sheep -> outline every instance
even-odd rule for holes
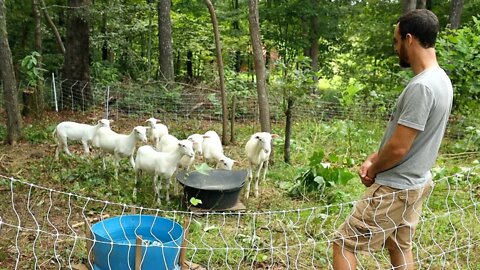
[[[111,153],[114,155],[115,165],[115,178],[118,179],[118,165],[120,157],[129,157],[130,162],[133,168],[135,168],[135,164],[133,155],[135,150],[137,141],[147,142],[146,133],[146,127],[138,126],[133,129],[131,133],[127,135],[123,134],[119,134],[109,129],[103,127],[99,128],[92,141],[94,147],[100,148],[104,152]],[[103,157],[103,166],[105,170],[105,157]]]
[[[176,137],[170,134],[166,134],[168,135],[163,136],[161,140],[160,139],[159,147],[156,149],[160,152],[169,152],[169,153],[174,151],[177,150],[179,141]],[[179,168],[183,168],[187,170],[188,171],[193,163],[194,159],[195,159],[195,155],[191,156],[183,156],[180,160],[177,165]],[[192,143],[193,147],[194,147],[193,141]]]
[[[198,134],[193,134],[187,137],[188,141],[189,140],[193,143],[193,147],[196,154],[200,156],[203,155],[203,148],[202,150],[203,145],[203,141],[204,139],[202,135]]]
[[[148,129],[148,139],[153,142],[153,145],[158,149],[161,138],[165,135],[169,134],[168,127],[162,124],[157,124],[158,120],[152,117],[152,118],[147,119],[145,122],[149,123],[150,127],[150,129]]]
[[[169,188],[173,175],[177,169],[177,166],[181,158],[185,156],[190,157],[194,156],[193,143],[187,140],[180,140],[176,145],[176,149],[171,152],[159,152],[149,145],[141,146],[137,151],[135,161],[135,186],[133,196],[136,199],[137,187],[137,183],[141,173],[143,171],[154,173],[154,183],[157,200],[157,204],[161,205],[160,195],[160,191],[162,187],[162,181],[165,177],[166,181],[166,201],[169,202]],[[157,182],[159,176],[162,178],[158,184]]]
[[[110,124],[111,120],[101,119],[95,126],[86,124],[73,122],[69,121],[62,122],[58,124],[53,132],[53,136],[57,144],[55,151],[55,159],[58,159],[61,148],[67,155],[71,156],[68,146],[67,141],[70,140],[74,140],[81,141],[83,145],[85,155],[88,155],[90,152],[89,146],[95,134],[99,128],[104,127],[110,129]]]
[[[250,185],[253,178],[253,170],[256,170],[254,193],[255,197],[258,197],[259,191],[258,192],[259,186],[260,174],[262,167],[264,168],[262,180],[265,181],[266,174],[268,170],[268,164],[269,158],[271,151],[271,140],[279,136],[276,134],[272,134],[265,132],[259,132],[252,135],[245,145],[245,152],[249,163],[248,174],[247,188],[246,189],[245,198],[248,199],[250,191]]]
[[[203,157],[206,162],[216,162],[216,168],[219,169],[232,170],[233,166],[236,161],[224,155],[222,144],[219,135],[214,131],[207,131],[203,136],[203,140],[202,147]]]
[[[179,140],[174,136],[170,134],[168,134],[163,136],[158,145],[157,150],[161,152],[171,152],[177,149],[177,147]]]

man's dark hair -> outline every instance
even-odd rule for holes
[[[410,34],[417,38],[421,45],[425,48],[430,48],[435,46],[436,39],[439,29],[439,22],[437,16],[432,12],[426,9],[416,9],[405,14],[399,18],[397,22],[399,25],[399,30],[401,38],[405,39],[406,35]]]

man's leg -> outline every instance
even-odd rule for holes
[[[356,268],[356,258],[354,253],[348,250],[343,248],[337,244],[335,242],[333,245],[333,269],[336,270],[355,270]]]
[[[388,249],[390,256],[391,263],[394,270],[414,270],[413,255],[413,254],[411,249],[407,250],[401,250],[398,245],[392,237],[390,237],[386,240],[385,244]]]

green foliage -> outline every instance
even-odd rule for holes
[[[93,81],[97,84],[104,87],[108,85],[111,85],[116,83],[119,79],[121,74],[120,74],[119,70],[110,63],[108,62],[96,62],[92,63],[91,69],[93,77]]]
[[[28,141],[34,144],[37,144],[42,143],[47,140],[52,138],[52,134],[55,128],[54,126],[50,126],[46,127],[42,126],[35,126],[31,125],[25,128],[25,136]]]
[[[22,61],[21,62],[21,68],[22,72],[25,76],[30,87],[35,87],[40,84],[44,83],[44,76],[43,74],[46,70],[41,67],[40,62],[41,55],[38,52],[34,51],[31,54],[24,57]]]
[[[347,158],[341,161],[339,157],[333,154],[326,158],[326,160],[331,162],[323,162],[325,157],[324,152],[320,150],[313,153],[313,154],[309,159],[309,168],[303,171],[296,177],[294,185],[289,190],[289,194],[293,196],[305,195],[308,193],[316,192],[318,196],[329,204],[340,199],[342,195],[337,186],[343,186],[347,184],[349,180],[353,178],[354,174],[351,173],[343,167],[344,165],[351,166],[354,164],[353,159]],[[339,163],[341,165],[335,165]]]
[[[480,151],[480,128],[477,126],[466,126],[462,131],[461,138],[460,138],[454,142],[452,146],[450,147],[454,148],[449,150],[452,152],[476,152]]]
[[[303,56],[299,56],[288,66],[283,62],[278,62],[278,74],[274,75],[272,79],[272,88],[282,94],[282,97],[286,100],[290,99],[295,100],[301,97],[310,92],[310,90],[315,86],[314,77],[317,75],[311,69],[311,59],[307,57]]]
[[[201,200],[194,197],[191,197],[190,199],[190,203],[194,206],[196,206],[203,203],[202,202]]]
[[[442,35],[437,42],[437,47],[440,65],[447,71],[454,87],[454,102],[455,108],[460,109],[463,113],[470,114],[478,107],[480,96],[480,81],[478,80],[480,75],[480,19],[475,17],[471,25],[455,30],[450,30]]]

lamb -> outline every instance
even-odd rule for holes
[[[245,198],[248,199],[250,191],[250,185],[253,178],[253,170],[256,170],[254,193],[255,197],[258,197],[259,191],[258,192],[259,187],[260,173],[263,166],[264,169],[262,179],[265,180],[266,174],[268,170],[268,164],[269,158],[271,151],[271,140],[278,137],[278,135],[265,132],[259,132],[252,135],[245,145],[245,150],[247,158],[249,163],[248,176],[247,188],[246,189]]]
[[[198,134],[193,134],[187,137],[188,141],[189,140],[193,143],[193,147],[196,154],[201,156],[202,154],[203,156],[203,148],[202,150],[203,145],[203,141],[204,139],[202,135]]]
[[[135,168],[135,164],[133,156],[136,146],[137,141],[147,142],[146,132],[146,128],[141,126],[136,126],[129,135],[119,134],[109,129],[103,127],[99,128],[92,141],[94,147],[100,148],[104,152],[111,153],[114,155],[115,163],[115,178],[118,179],[118,165],[120,157],[129,157],[130,162],[133,168]],[[103,158],[103,165],[105,170],[105,158]]]
[[[135,185],[133,197],[136,198],[137,183],[141,173],[143,171],[154,173],[154,183],[157,200],[157,204],[161,205],[160,195],[160,191],[162,187],[162,179],[168,179],[166,186],[166,201],[169,202],[169,188],[173,175],[177,169],[177,165],[182,157],[186,156],[191,158],[194,154],[193,143],[187,140],[180,140],[176,145],[176,149],[171,152],[159,152],[149,145],[141,146],[137,151],[135,162],[135,170],[136,174],[135,179]],[[162,178],[158,184],[157,182],[159,176]]]
[[[177,147],[179,140],[174,136],[170,134],[168,134],[163,136],[158,145],[157,150],[161,152],[172,152],[177,149]]]
[[[157,124],[158,120],[152,117],[148,119],[144,122],[148,122],[150,126],[150,129],[148,129],[148,137],[149,141],[153,142],[153,145],[158,149],[161,138],[165,135],[169,134],[168,127],[162,124]]]
[[[207,131],[203,136],[203,140],[202,147],[203,157],[206,162],[216,162],[216,169],[221,169],[232,170],[233,166],[236,161],[224,155],[222,144],[219,135],[214,131]]]
[[[73,122],[69,121],[62,122],[58,124],[53,132],[53,136],[57,144],[55,151],[55,159],[59,158],[60,149],[62,148],[67,155],[71,156],[68,146],[67,141],[70,140],[74,140],[81,141],[83,145],[84,150],[84,154],[87,155],[90,153],[89,145],[93,138],[99,128],[104,127],[110,130],[110,120],[102,119],[98,121],[97,125],[94,126],[86,124]]]

